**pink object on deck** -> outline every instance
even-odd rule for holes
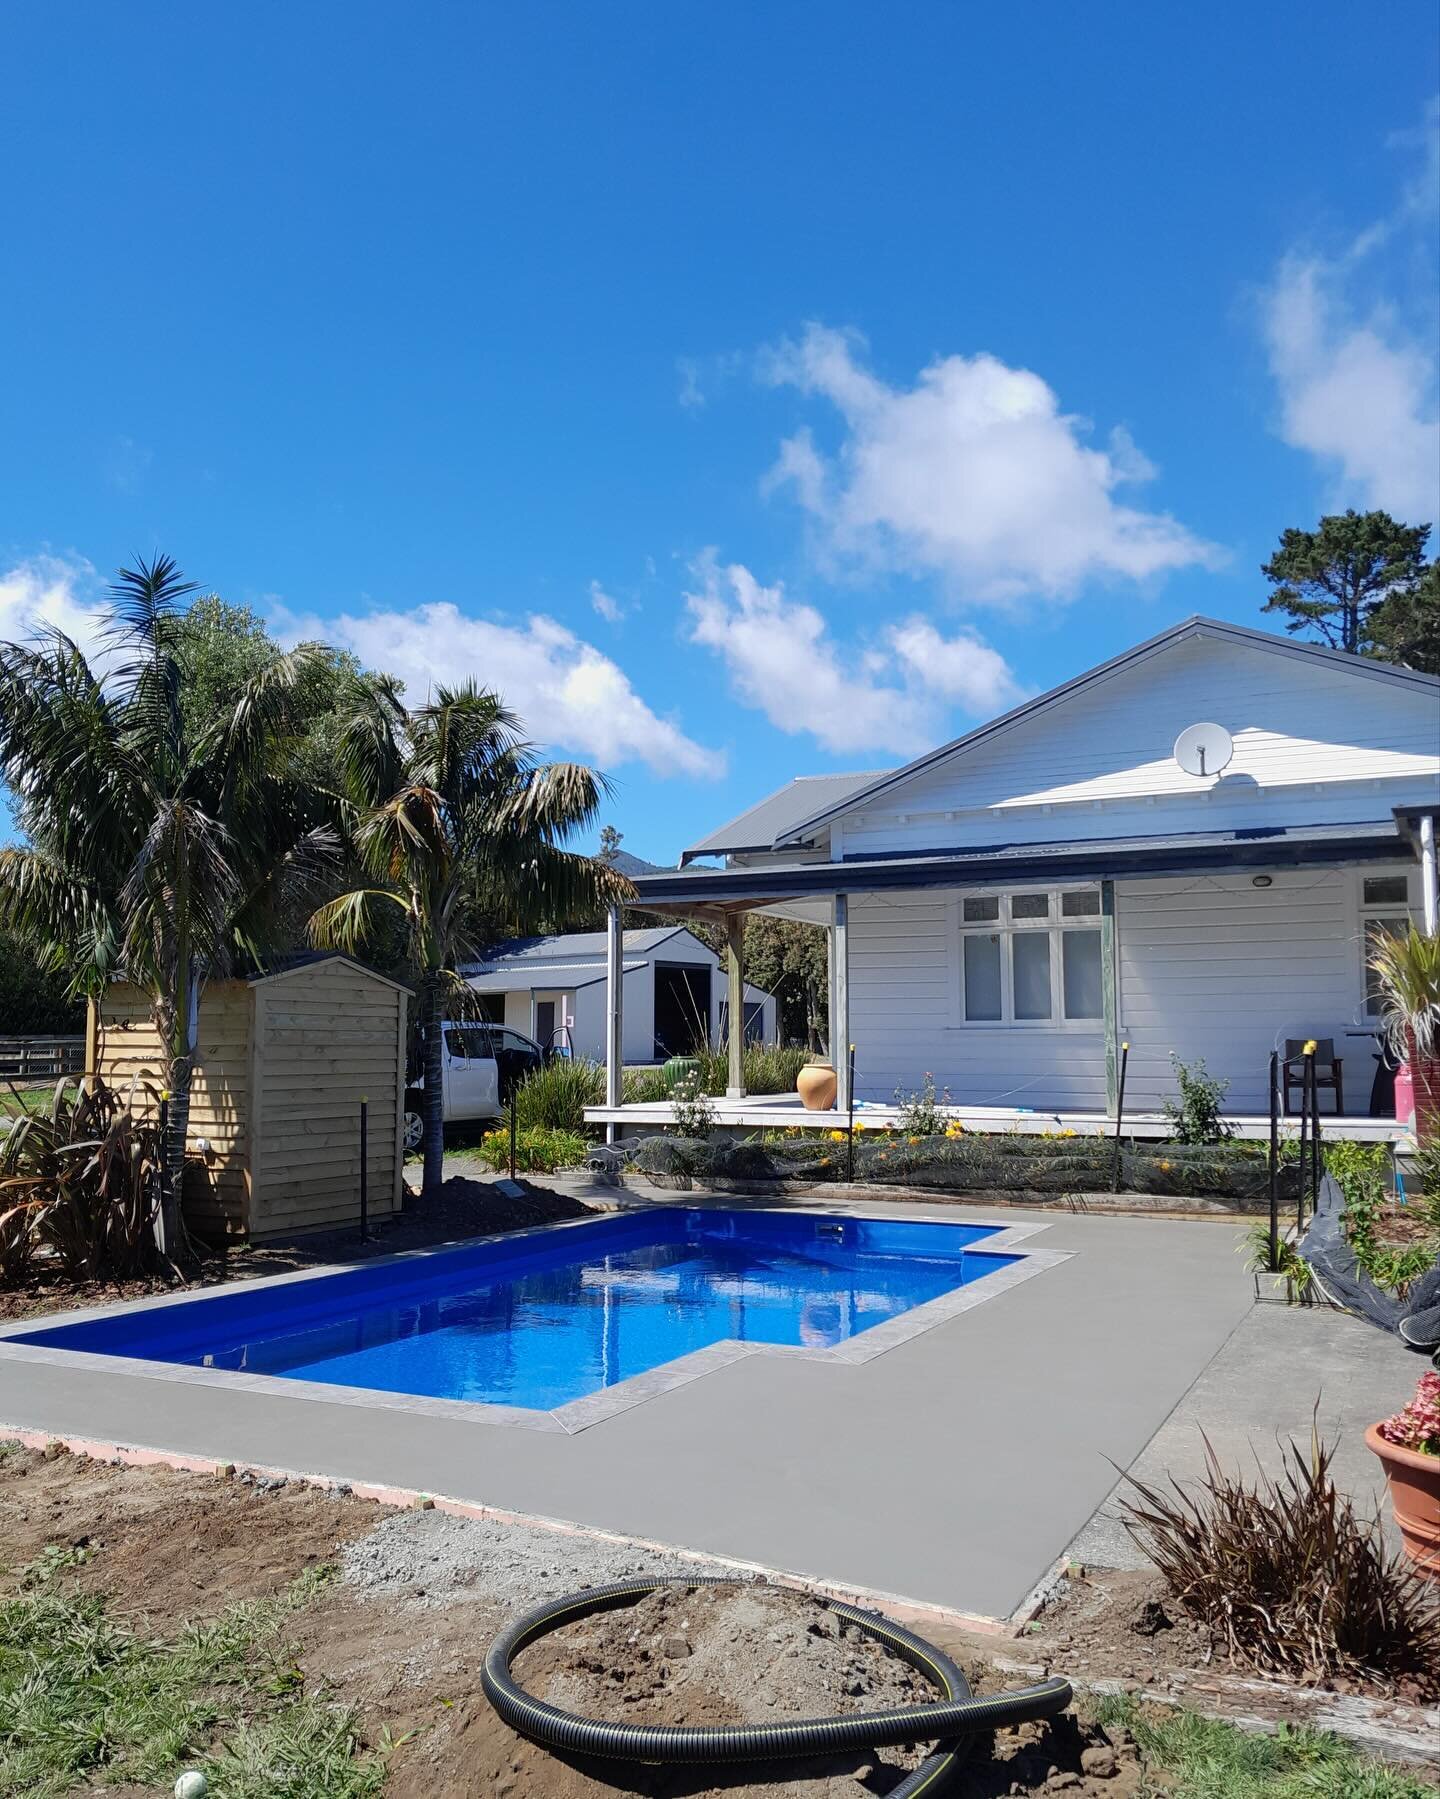
[[[1395,1075],[1395,1117],[1398,1123],[1413,1129],[1416,1108],[1413,1077],[1410,1065],[1407,1061],[1400,1064]]]

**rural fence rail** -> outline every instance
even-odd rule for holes
[[[36,1036],[0,1037],[0,1077],[19,1082],[33,1082],[84,1071],[85,1039],[83,1035],[69,1036]]]

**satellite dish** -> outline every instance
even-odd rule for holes
[[[1217,776],[1229,763],[1233,754],[1233,741],[1229,732],[1222,726],[1212,723],[1199,723],[1187,728],[1176,739],[1173,752],[1175,761],[1187,773],[1197,777]]]

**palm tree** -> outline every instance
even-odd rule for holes
[[[459,965],[483,946],[475,940],[484,920],[505,919],[532,926],[547,915],[590,911],[634,897],[630,882],[605,863],[564,848],[569,837],[592,822],[608,788],[602,777],[580,764],[542,763],[498,697],[472,683],[436,689],[428,705],[407,713],[397,685],[382,678],[365,694],[340,732],[339,755],[352,817],[353,850],[372,882],[328,901],[311,918],[314,942],[353,953],[365,943],[387,909],[403,920],[418,994],[423,1058],[424,1192],[433,1193],[441,1183],[443,1156],[442,1029],[446,1011],[471,1009],[474,996],[458,974]]]
[[[108,981],[123,976],[150,991],[153,1019],[168,1056],[169,1132],[162,1170],[159,1239],[163,1253],[175,1254],[200,988],[207,975],[225,975],[239,959],[258,960],[273,946],[296,887],[335,856],[334,803],[295,776],[292,752],[314,675],[328,654],[313,644],[290,651],[241,684],[234,702],[205,724],[185,724],[177,649],[185,598],[196,591],[170,557],[158,556],[117,573],[98,671],[71,638],[54,630],[27,644],[0,644],[0,771],[16,796],[26,846],[0,851],[0,921],[20,931],[45,967],[65,972],[71,993],[98,997]]]

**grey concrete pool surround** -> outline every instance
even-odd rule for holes
[[[510,1429],[466,1406],[463,1419],[417,1406],[379,1408],[236,1384],[200,1384],[133,1372],[111,1358],[32,1358],[16,1343],[0,1348],[0,1424],[428,1492],[629,1535],[999,1618],[1011,1615],[1112,1491],[1116,1469],[1133,1463],[1253,1306],[1253,1288],[1236,1252],[1243,1234],[1234,1224],[1049,1214],[1024,1251],[1051,1260],[1043,1278],[1014,1283],[995,1303],[972,1304],[862,1362],[826,1354],[744,1355],[579,1431]],[[824,1210],[1013,1227],[1012,1217],[933,1205],[839,1204]],[[1296,1395],[1297,1429],[1307,1424],[1313,1393]]]
[[[432,1397],[24,1342],[26,1335],[83,1323],[112,1314],[114,1306],[93,1307],[0,1327],[0,1371],[7,1359],[112,1373],[117,1367],[133,1375],[205,1387],[231,1388],[335,1404],[414,1412],[428,1417],[574,1434],[749,1355],[803,1358],[854,1364],[867,1362],[940,1323],[1001,1294],[1066,1259],[1065,1253],[1028,1249],[1027,1239],[1046,1228],[1042,1222],[1029,1222],[998,1228],[976,1244],[976,1255],[1017,1255],[1013,1263],[888,1319],[831,1347],[774,1344],[724,1339],[555,1408],[543,1409]],[[222,1293],[259,1292],[342,1278],[357,1268],[410,1267],[454,1249],[474,1250],[491,1243],[509,1250],[528,1237],[552,1242],[557,1233],[593,1227],[594,1219],[580,1219],[368,1259],[364,1264],[288,1272],[203,1290],[155,1296],[126,1304],[127,1315],[199,1304]],[[824,1207],[787,1207],[788,1211],[827,1217]]]

